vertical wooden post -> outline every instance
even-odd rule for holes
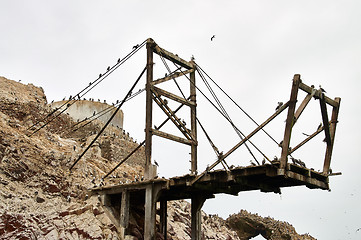
[[[122,193],[120,211],[120,226],[121,232],[120,234],[124,239],[125,231],[127,229],[129,221],[129,213],[130,203],[129,192],[125,190]]]
[[[153,48],[154,42],[153,40],[149,38],[146,45],[147,51],[147,71],[146,94],[146,115],[145,138],[145,179],[149,179],[153,177],[151,173],[151,162],[152,140],[152,96],[151,87],[153,79]]]
[[[332,153],[335,136],[337,122],[338,120],[338,116],[340,105],[341,98],[335,98],[335,100],[338,104],[337,107],[333,107],[332,115],[331,117],[330,132],[330,137],[331,139],[330,144],[327,144],[326,152],[325,157],[323,169],[323,174],[328,174],[330,167]]]
[[[196,105],[190,107],[191,125],[191,130],[192,136],[193,138],[196,142],[192,143],[191,148],[191,173],[196,175],[197,173],[197,131],[196,110]],[[195,68],[195,64],[192,59],[192,61],[191,62],[193,66],[194,71],[190,73],[190,101],[196,103],[196,95]]]
[[[163,235],[165,240],[167,239],[167,202],[166,200],[162,200],[161,202],[160,200],[160,231]]]
[[[202,217],[201,216],[201,209],[206,199],[207,198],[205,198],[198,194],[195,195],[191,197],[191,239],[194,240],[201,240],[202,233],[201,228]]]
[[[285,168],[287,164],[287,158],[289,151],[289,147],[291,136],[292,129],[294,122],[294,116],[297,99],[299,85],[301,80],[300,81],[300,76],[299,74],[295,74],[293,80],[292,88],[291,93],[288,110],[288,114],[287,116],[285,129],[283,142],[282,145],[282,151],[280,161],[280,169],[285,169]]]

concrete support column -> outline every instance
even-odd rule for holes
[[[151,240],[155,239],[155,222],[156,204],[153,192],[153,185],[149,184],[146,188],[145,197],[145,214],[144,239],[147,240]]]
[[[166,200],[162,200],[160,203],[160,231],[163,235],[165,240],[167,239],[167,202]]]
[[[156,234],[156,204],[158,200],[159,194],[161,189],[161,185],[158,185],[154,183],[152,183],[146,186],[145,199],[145,216],[144,221],[145,219],[144,228],[144,240],[155,240]]]
[[[201,219],[202,221],[201,214],[201,209],[206,199],[206,198],[202,196],[197,194],[197,195],[192,196],[191,201],[191,239],[194,240],[201,240],[201,234],[202,236],[201,227]]]

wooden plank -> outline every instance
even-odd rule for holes
[[[294,123],[294,115],[297,99],[299,85],[301,80],[299,74],[295,74],[293,80],[290,99],[289,102],[288,114],[287,116],[285,129],[283,141],[282,145],[282,149],[280,161],[280,168],[284,170],[287,164],[287,158],[289,151],[289,145],[291,137],[292,128]]]
[[[152,89],[158,93],[158,94],[166,97],[173,100],[188,106],[194,106],[196,105],[195,102],[191,101],[189,101],[185,99],[167,91],[154,86]]]
[[[159,130],[153,129],[152,131],[154,135],[158,136],[174,141],[185,144],[190,145],[192,145],[193,141],[176,136],[171,134],[160,131]]]
[[[179,72],[175,72],[163,78],[158,79],[153,81],[152,84],[155,85],[168,81],[172,79],[174,79],[185,75],[189,73],[191,73],[195,71],[194,69],[190,69],[188,70]]]
[[[324,95],[322,92],[321,97],[319,100],[320,102],[321,112],[323,124],[324,129],[325,133],[325,139],[328,147],[329,146],[331,145],[331,139],[329,126],[329,122],[328,118],[327,107],[324,99]]]
[[[190,63],[186,61],[174,54],[162,48],[157,45],[156,45],[153,50],[155,53],[177,64],[183,67],[188,69],[192,69],[193,67],[194,66]]]
[[[335,137],[336,128],[338,119],[338,116],[341,98],[335,98],[335,100],[338,104],[337,107],[333,107],[333,109],[331,119],[330,130],[331,140],[331,144],[327,146],[326,151],[323,169],[323,173],[328,175],[330,167],[331,159],[333,148]]]
[[[299,88],[302,90],[310,94],[312,94],[312,90],[315,88],[310,87],[305,84],[301,82],[300,81]],[[337,108],[338,104],[335,100],[333,100],[330,98],[326,96],[325,97],[325,102],[330,105]],[[318,99],[321,97],[321,93],[323,93],[319,90],[318,89],[314,95],[315,98]]]

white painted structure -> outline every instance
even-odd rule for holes
[[[116,107],[109,105],[105,103],[98,102],[85,100],[79,100],[75,101],[69,101],[70,107],[64,112],[69,114],[73,119],[81,121],[87,117],[92,117],[90,116],[96,115],[97,119],[106,123],[112,115],[116,109]],[[123,128],[123,111],[120,109],[110,123],[117,127]],[[65,101],[60,101],[52,103],[51,106],[53,109],[58,108],[68,101]],[[62,109],[66,107],[65,104]],[[102,113],[107,112],[104,114]]]

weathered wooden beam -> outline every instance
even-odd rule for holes
[[[271,184],[266,182],[262,182],[262,180],[257,180],[257,181],[242,177],[242,178],[237,179],[237,182],[241,183],[242,185],[246,185],[254,189],[258,189],[263,192],[269,192],[280,193],[280,188]]]
[[[327,109],[326,103],[324,99],[324,94],[322,93],[320,98],[319,100],[320,102],[321,112],[323,124],[324,129],[325,133],[325,140],[327,144],[327,146],[330,146],[331,144],[331,138],[330,134],[329,123]]]
[[[175,115],[175,112],[173,112],[159,95],[156,91],[153,91],[154,95],[154,100],[163,111],[168,117],[182,133],[188,140],[192,140],[195,141],[193,138],[191,133],[189,129],[186,128],[184,123]]]
[[[152,39],[148,39],[146,44],[147,50],[147,71],[146,94],[146,114],[145,137],[145,178],[147,179],[151,178],[150,177],[151,153],[152,149],[152,134],[151,130],[152,126],[152,92],[151,90],[153,78],[153,60],[154,42]]]
[[[194,106],[196,105],[195,102],[191,101],[188,101],[188,100],[178,96],[165,90],[159,88],[154,86],[153,89],[154,92],[155,90],[158,94],[166,97],[173,100],[185,105],[190,106]]]
[[[300,182],[302,184],[306,184],[307,187],[315,187],[320,188],[325,190],[330,188],[326,182],[320,181],[314,178],[311,178],[307,176],[304,176],[304,175],[289,171],[286,171],[286,176]]]
[[[253,136],[270,122],[277,116],[285,109],[289,106],[289,102],[288,102],[283,105],[270,117],[263,123],[260,125],[252,132],[241,141],[237,144],[231,149],[226,153],[218,158],[218,160],[212,164],[209,168],[200,174],[193,180],[192,180],[191,184],[193,184],[201,178],[209,171],[211,170],[222,161],[231,154],[242,145],[247,141]]]
[[[186,61],[174,54],[162,48],[157,45],[153,48],[153,49],[155,53],[177,64],[183,67],[188,69],[192,69],[193,67],[194,66],[190,63]]]
[[[280,161],[280,168],[284,170],[287,164],[287,157],[289,153],[289,145],[291,137],[292,128],[294,123],[294,115],[297,99],[299,85],[301,81],[300,76],[299,74],[295,74],[293,80],[292,85],[291,94],[289,102],[288,114],[287,116],[285,129],[283,141],[282,145],[282,149]]]
[[[316,136],[321,132],[322,132],[324,128],[323,126],[320,128],[316,130],[318,131],[316,131],[305,139],[300,143],[296,146],[292,148],[290,152],[289,152],[290,154],[294,152],[306,143]]]
[[[338,115],[339,111],[341,98],[335,98],[335,102],[337,102],[337,107],[333,107],[332,115],[331,118],[330,129],[331,141],[330,145],[327,145],[324,163],[323,170],[323,174],[328,174],[330,167],[331,159],[333,148],[335,137],[336,128],[338,119]]]
[[[264,122],[260,125],[253,131],[241,141],[226,153],[223,156],[219,162],[227,157],[252,137],[259,131],[262,129],[277,116],[285,109],[289,106],[289,101],[282,106],[270,117]]]
[[[316,91],[314,88],[311,94],[307,94],[306,96],[300,105],[295,114],[295,118],[294,123],[296,122],[308,104],[309,102],[312,98],[316,92]]]
[[[301,82],[300,81],[299,88],[302,90],[310,94],[312,94],[312,90],[315,88],[310,87],[305,84]],[[338,105],[336,101],[326,96],[325,97],[325,101],[328,105],[329,104],[334,107],[338,107],[336,106]],[[321,93],[323,93],[319,90],[318,89],[314,95],[315,98],[318,99],[321,97]]]
[[[193,141],[191,140],[185,139],[171,134],[167,133],[154,129],[152,130],[153,134],[154,135],[168,139],[174,141],[185,144],[190,145],[192,145]]]
[[[153,81],[152,84],[155,85],[168,81],[172,79],[174,79],[195,71],[194,69],[190,69],[188,70],[179,72],[175,72],[163,78],[158,79]]]
[[[190,113],[191,129],[192,139],[194,139],[197,143],[197,119],[196,98],[196,84],[195,71],[190,72],[190,102],[194,103],[195,104],[190,106]],[[192,143],[191,146],[191,173],[193,174],[197,174],[197,144]],[[195,70],[195,64],[193,60],[191,62],[192,66],[193,64],[193,69],[191,70]]]

